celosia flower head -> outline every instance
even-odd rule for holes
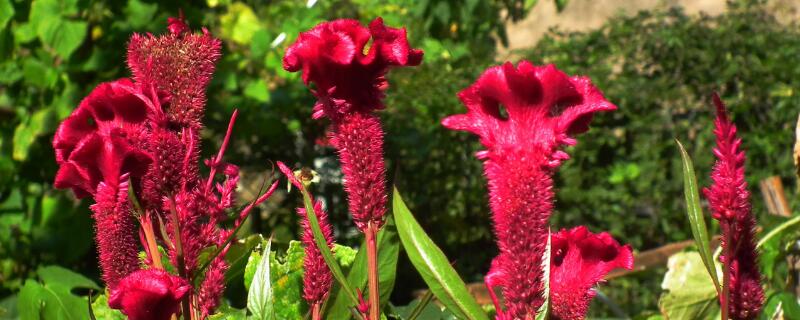
[[[129,79],[121,79],[113,82],[101,83],[81,102],[76,110],[58,126],[53,141],[56,158],[59,168],[55,180],[55,188],[71,188],[78,198],[94,195],[99,183],[103,181],[110,185],[117,185],[122,174],[128,173],[135,179],[143,175],[151,161],[150,155],[142,150],[141,146],[146,140],[143,135],[149,111],[154,105]]]
[[[754,319],[759,315],[764,302],[764,294],[761,284],[761,275],[758,268],[758,256],[755,245],[755,218],[751,211],[750,196],[744,174],[745,153],[741,149],[742,140],[736,136],[736,127],[728,118],[725,107],[720,98],[714,93],[713,98],[717,114],[715,122],[716,147],[713,151],[717,159],[711,175],[713,183],[710,187],[703,190],[709,202],[713,218],[719,221],[723,235],[723,254],[720,258],[730,273],[730,293],[728,300],[730,318],[737,320]]]
[[[565,145],[575,145],[574,135],[585,132],[594,113],[616,109],[586,77],[569,77],[552,65],[535,66],[524,60],[516,67],[510,63],[487,69],[474,84],[461,92],[459,96],[467,109],[467,113],[445,118],[441,124],[450,129],[467,131],[476,134],[486,149],[476,155],[484,161],[484,170],[489,182],[490,202],[500,254],[494,261],[486,284],[502,287],[507,311],[502,316],[517,320],[533,317],[543,303],[542,258],[546,248],[548,229],[548,220],[553,208],[553,186],[552,175],[561,162],[570,157],[559,149]]]
[[[181,300],[190,291],[191,287],[187,281],[179,277],[170,274],[162,270],[148,269],[134,272],[122,280],[117,288],[112,291],[109,298],[109,306],[115,309],[119,309],[132,320],[169,320],[173,314],[178,313]]]
[[[333,276],[324,259],[315,241],[305,208],[301,207],[296,210],[301,219],[302,232],[301,239],[305,249],[303,284],[303,298],[311,305],[324,302],[331,289],[333,281]],[[333,248],[333,235],[331,226],[326,212],[319,201],[314,201],[314,211],[317,217],[321,231],[330,249]],[[278,166],[281,171],[289,180],[293,185],[299,189],[303,188],[301,183],[290,169],[283,162],[277,162]]]
[[[314,94],[320,99],[314,109],[314,118],[325,116],[334,119],[353,112],[366,112],[384,108],[381,100],[388,85],[385,75],[389,68],[395,66],[415,66],[421,62],[423,54],[421,50],[410,48],[405,29],[398,29],[385,26],[381,18],[377,18],[370,23],[369,28],[364,27],[357,20],[343,19],[321,23],[309,31],[300,33],[296,42],[288,48],[283,60],[284,69],[291,72],[302,71],[302,77],[306,85],[313,83],[315,87]],[[372,41],[365,55],[365,46]]]
[[[448,117],[443,120],[442,124],[449,129],[467,131],[478,135],[486,149],[477,155],[482,159],[503,157],[506,151],[529,150],[528,154],[540,154],[545,157],[540,164],[553,168],[568,158],[567,154],[557,149],[564,145],[574,145],[576,141],[573,136],[587,131],[594,113],[615,110],[616,106],[607,101],[599,90],[593,86],[588,78],[577,76],[569,77],[553,65],[535,66],[527,61],[521,61],[516,68],[510,62],[487,69],[474,84],[459,93],[459,97],[467,109],[467,113]]]
[[[632,269],[634,262],[632,251],[629,245],[622,246],[607,233],[593,234],[584,226],[579,226],[569,230],[564,229],[552,235],[551,242],[550,301],[552,319],[561,320],[575,320],[584,319],[591,301],[596,293],[593,288],[598,283],[612,270],[617,268]]]
[[[167,110],[167,115],[171,123],[183,127],[199,128],[206,103],[206,96],[205,91],[215,69],[215,65],[220,56],[221,42],[215,38],[204,28],[201,34],[192,33],[185,21],[181,18],[169,18],[169,33],[160,36],[135,34],[131,38],[128,48],[128,64],[132,71],[136,81],[140,83],[154,83],[157,89],[167,92],[172,97]]]
[[[384,222],[387,198],[383,152],[383,131],[378,117],[371,112],[385,107],[381,101],[388,85],[385,75],[391,66],[415,66],[421,62],[423,55],[421,50],[411,48],[408,42],[405,29],[398,29],[385,26],[381,18],[377,18],[366,28],[357,21],[345,19],[322,23],[308,31],[300,34],[296,42],[287,49],[283,62],[284,69],[291,72],[302,71],[303,82],[311,88],[317,99],[313,115],[315,119],[325,116],[332,120],[329,140],[338,151],[345,179],[344,186],[348,196],[349,209],[357,227],[364,232],[370,226],[380,228]],[[364,50],[369,42],[369,50]]]

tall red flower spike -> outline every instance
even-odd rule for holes
[[[755,319],[759,314],[764,302],[764,294],[761,284],[761,276],[757,264],[758,256],[754,242],[756,221],[751,211],[750,196],[744,176],[745,153],[741,149],[741,139],[736,136],[737,128],[727,117],[725,106],[716,92],[713,97],[717,115],[715,122],[716,147],[713,151],[717,159],[711,175],[713,183],[710,187],[703,190],[711,208],[713,218],[719,221],[723,240],[722,244],[723,254],[720,258],[730,273],[729,317],[736,320]]]
[[[477,157],[484,161],[484,170],[489,182],[490,204],[493,213],[494,227],[500,252],[491,274],[504,275],[495,278],[493,284],[503,288],[508,317],[515,319],[532,318],[544,301],[541,263],[547,242],[548,220],[553,208],[553,174],[560,163],[570,157],[559,148],[564,145],[574,145],[576,141],[573,136],[588,130],[588,125],[594,113],[616,109],[586,77],[570,77],[551,65],[540,67],[523,60],[516,68],[510,63],[490,68],[471,86],[460,93],[459,97],[467,108],[467,113],[445,118],[441,123],[449,129],[469,131],[479,136],[486,150],[478,152]]]
[[[80,198],[92,195],[96,203],[91,206],[96,224],[96,237],[103,279],[113,289],[122,278],[138,269],[137,229],[128,201],[128,179],[138,180],[146,171],[152,160],[147,152],[142,149],[146,142],[145,134],[149,111],[156,105],[126,78],[112,82],[100,84],[82,101],[78,107],[58,128],[53,140],[53,144],[59,169],[54,182],[55,188],[70,188]]]
[[[305,208],[298,208],[297,212],[301,219],[302,234],[301,239],[305,248],[303,297],[307,301],[309,305],[313,305],[322,303],[328,295],[331,289],[333,281],[333,276],[324,259],[314,239]],[[314,201],[314,212],[316,213],[320,228],[325,238],[329,248],[333,249],[333,235],[331,226],[326,212],[322,207],[320,201]],[[278,166],[281,172],[286,175],[290,182],[299,189],[304,188],[294,174],[283,162],[277,162]]]
[[[210,35],[206,29],[202,29],[202,34],[192,33],[185,21],[181,18],[169,18],[169,33],[159,36],[134,34],[131,38],[128,48],[128,64],[132,71],[136,81],[142,83],[154,83],[158,89],[166,92],[172,97],[167,113],[170,122],[182,127],[200,128],[206,100],[205,90],[211,79],[217,62],[220,57],[221,42]]]
[[[111,291],[109,298],[109,306],[115,309],[120,309],[131,320],[169,320],[173,314],[178,313],[181,300],[189,293],[191,287],[187,280],[172,275],[162,270],[148,269],[134,272],[122,280],[119,286]]]
[[[370,112],[384,108],[381,100],[388,85],[385,75],[390,67],[418,65],[422,61],[423,51],[409,47],[405,29],[397,29],[385,26],[381,18],[376,18],[366,29],[358,21],[345,19],[322,23],[308,31],[300,34],[296,42],[287,49],[283,62],[284,69],[293,72],[302,70],[302,78],[306,85],[314,85],[313,93],[319,99],[314,107],[314,118],[329,117],[332,121],[330,139],[334,147],[338,149],[344,175],[350,210],[356,225],[364,232],[370,223],[379,228],[383,223],[387,198],[383,152],[383,131],[378,117]],[[365,55],[365,47],[371,39],[371,44]]]
[[[596,293],[593,288],[598,283],[612,270],[617,268],[632,269],[634,264],[634,259],[630,245],[622,246],[607,233],[593,234],[584,226],[579,226],[568,230],[564,229],[552,235],[551,246],[550,300],[551,312],[551,317],[556,320],[577,320],[584,319],[591,301]]]

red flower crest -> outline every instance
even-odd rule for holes
[[[398,29],[385,26],[381,18],[376,18],[366,29],[356,20],[344,19],[321,23],[309,31],[301,33],[296,42],[287,49],[283,62],[284,69],[293,72],[302,70],[302,78],[307,85],[313,82],[316,87],[314,93],[319,100],[314,109],[314,118],[325,116],[332,118],[355,112],[366,112],[384,108],[381,100],[388,85],[384,75],[391,66],[414,66],[420,64],[423,54],[421,50],[410,48],[405,29]],[[371,38],[372,42],[368,52],[364,54],[366,45]]]

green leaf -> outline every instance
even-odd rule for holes
[[[343,273],[339,265],[335,260],[331,252],[328,248],[326,240],[320,228],[318,219],[309,194],[304,187],[301,190],[304,204],[311,229],[318,248],[319,248],[324,260],[330,269],[334,277],[350,299],[355,304],[359,303],[355,291],[349,283]]]
[[[719,291],[720,285],[717,274],[714,269],[713,257],[710,246],[708,231],[706,225],[703,211],[700,203],[700,199],[697,182],[692,161],[682,144],[676,138],[676,142],[679,148],[682,159],[682,166],[684,182],[684,191],[688,217],[692,233],[701,258],[706,269],[718,291]]]
[[[250,260],[250,256],[259,250],[253,251],[257,246],[265,243],[267,241],[259,234],[253,234],[244,239],[241,239],[232,243],[225,256],[225,259],[229,266],[229,267],[225,275],[226,283],[234,280],[243,275],[246,271],[246,267]],[[247,288],[245,289],[249,289],[249,283]],[[254,275],[255,270],[253,270]]]
[[[410,260],[439,301],[450,311],[454,313],[459,319],[489,319],[473,297],[469,293],[464,283],[441,250],[437,247],[417,222],[405,204],[395,187],[393,198],[393,211],[400,239]]]
[[[32,58],[24,59],[23,66],[23,77],[26,84],[39,88],[50,88],[54,87],[58,79],[58,75],[55,69],[36,59]]]
[[[41,279],[41,283],[28,278],[19,294],[18,306],[21,319],[88,319],[89,315],[85,297],[75,296],[72,291],[79,288],[101,290],[94,282],[83,276],[58,266],[40,267],[37,273]]]
[[[15,10],[10,0],[0,0],[0,30],[5,29],[7,24],[15,14]]]
[[[275,319],[275,315],[272,286],[271,281],[269,259],[262,259],[256,270],[248,292],[247,303],[247,309],[252,313],[253,318],[262,320]],[[272,238],[267,243],[263,252],[268,256],[271,251],[271,244]]]
[[[41,22],[38,28],[38,34],[41,41],[46,45],[54,49],[59,56],[64,59],[68,59],[73,52],[80,46],[85,39],[88,27],[88,23],[81,21],[72,21],[56,18]]]
[[[661,286],[665,291],[659,300],[659,308],[666,319],[720,319],[720,312],[715,285],[706,275],[701,257],[698,252],[683,252],[673,255],[668,261],[668,269]]]
[[[548,231],[548,239],[546,249],[543,256],[542,261],[543,274],[544,282],[544,290],[543,294],[545,298],[544,302],[538,311],[537,310],[536,320],[545,320],[549,318],[550,306],[550,280],[551,260],[552,234]]]
[[[250,43],[254,34],[260,29],[260,24],[257,17],[251,8],[246,4],[239,2],[235,2],[228,7],[228,12],[221,16],[220,15],[220,20],[222,35],[223,39],[229,39],[239,44],[245,45]]]
[[[393,217],[389,216],[383,228],[378,232],[377,239],[378,249],[379,287],[382,307],[386,304],[394,286],[400,245],[397,235],[397,229]],[[364,291],[368,282],[366,250],[358,250],[352,266],[347,275],[347,280],[353,287]],[[335,287],[330,296],[334,297],[330,302],[330,306],[325,313],[329,319],[346,319],[352,316],[350,309],[355,305],[347,298],[346,293]],[[366,248],[366,242],[362,241],[360,248]]]
[[[50,108],[45,108],[37,111],[30,117],[18,125],[14,131],[13,142],[13,151],[12,155],[14,160],[19,161],[24,161],[27,159],[30,148],[38,137],[53,130],[55,125],[55,116]]]
[[[263,79],[259,79],[249,83],[244,90],[244,95],[257,101],[263,103],[269,102],[270,94],[266,83]]]
[[[97,319],[120,320],[124,320],[128,318],[119,310],[113,309],[108,306],[108,297],[104,294],[98,296],[91,304],[93,312],[96,318]]]
[[[124,11],[128,21],[133,29],[143,29],[152,23],[154,16],[158,10],[158,3],[153,3],[149,4],[138,0],[129,0]]]

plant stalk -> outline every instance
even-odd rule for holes
[[[149,215],[149,212],[145,212],[140,221],[142,226],[147,244],[150,257],[152,263],[152,267],[156,269],[163,269],[160,252],[157,245],[155,235],[154,229],[152,224],[152,220]]]
[[[370,306],[369,317],[370,320],[380,320],[380,303],[378,265],[378,254],[377,241],[376,241],[378,229],[372,222],[369,222],[365,233],[366,237],[368,268],[368,279],[369,301]]]
[[[721,300],[721,320],[729,320],[729,310],[730,282],[730,270],[729,266],[731,259],[731,255],[732,251],[731,248],[730,221],[724,233],[724,256],[725,260],[723,264],[723,284]]]
[[[317,302],[313,304],[312,309],[312,320],[321,320],[321,303],[319,302]]]
[[[181,236],[178,215],[174,200],[170,198],[170,207],[171,217],[173,221],[173,227],[174,241],[176,253],[177,267],[180,276],[184,279],[189,279],[186,273],[184,258],[183,254]],[[191,309],[192,294],[191,290],[184,298],[181,304],[182,306],[182,312],[184,320],[189,319],[195,319]]]

